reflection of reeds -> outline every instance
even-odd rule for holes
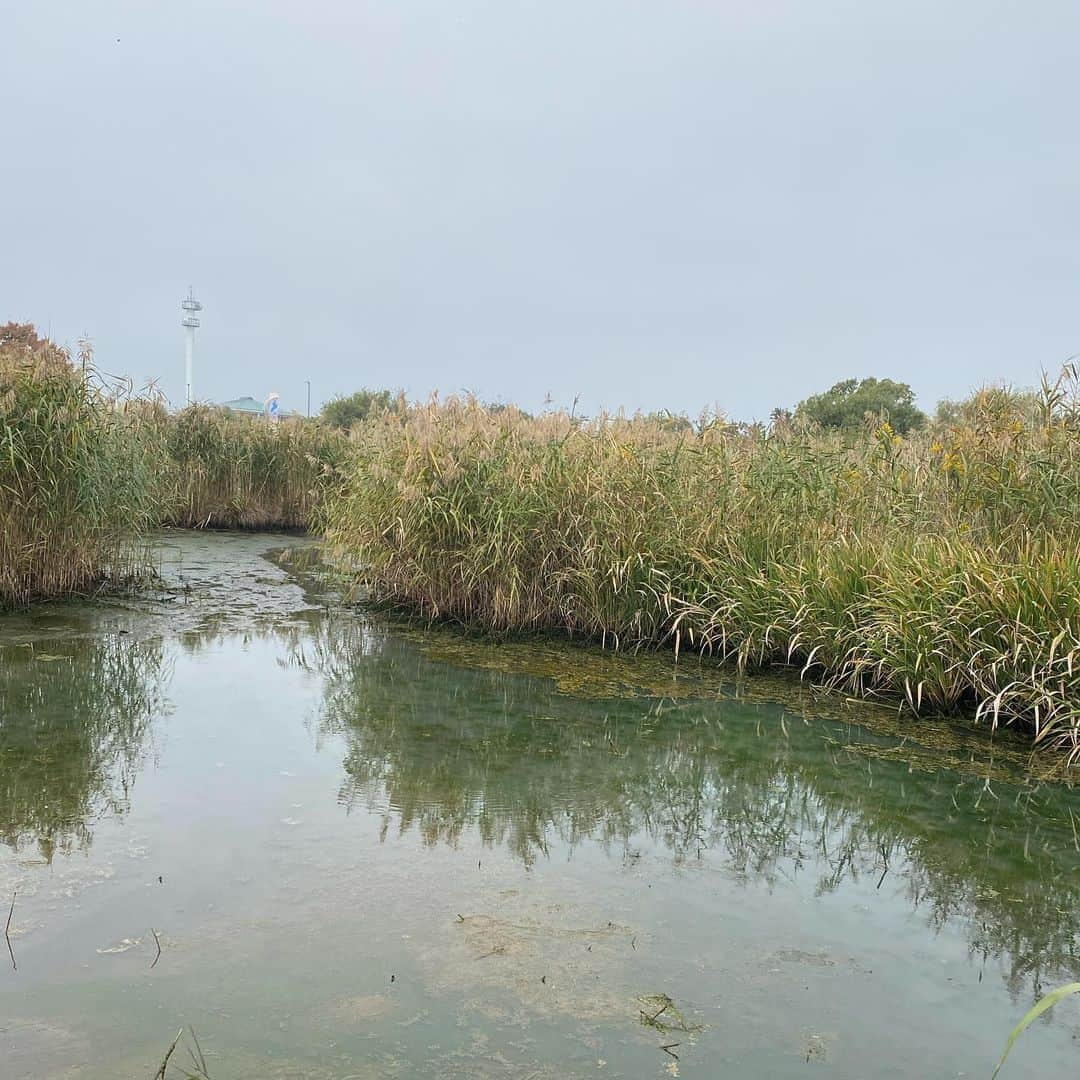
[[[364,425],[353,432],[351,452],[321,514],[333,549],[382,600],[495,631],[559,630],[622,646],[667,642],[731,658],[746,669],[780,662],[851,695],[887,695],[914,712],[970,710],[992,723],[1015,720],[1043,739],[1080,749],[1080,411],[1075,396],[1075,373],[1045,388],[1040,411],[1002,390],[976,395],[950,427],[901,439],[883,423],[850,435],[782,425],[771,430],[714,423],[679,433],[651,420],[604,418],[584,424],[560,413],[533,419],[510,408],[495,414],[473,402],[449,401]]]
[[[821,895],[860,882],[901,895],[936,928],[951,924],[967,937],[973,956],[1004,960],[1010,989],[1019,993],[1070,973],[1080,921],[1080,864],[1068,811],[1068,788],[987,784],[978,771],[963,777],[905,757],[863,759],[847,724],[837,720],[785,724],[777,708],[710,699],[648,702],[640,697],[583,700],[554,692],[548,681],[430,662],[414,649],[366,624],[327,621],[316,639],[304,645],[303,664],[326,679],[318,731],[345,739],[343,802],[381,808],[384,832],[415,830],[426,842],[456,844],[471,834],[487,845],[503,845],[529,864],[554,846],[600,841],[635,855],[635,837],[647,836],[681,861],[721,857],[730,872],[770,886],[807,875]],[[870,748],[895,744],[864,735]]]
[[[166,672],[161,646],[113,636],[66,640],[45,660],[30,646],[6,645],[0,651],[0,840],[16,849],[31,841],[50,861],[55,851],[91,842],[91,821],[105,813],[124,813],[154,717],[161,707]]]

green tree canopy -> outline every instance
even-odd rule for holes
[[[350,395],[341,395],[326,403],[321,412],[322,419],[331,426],[347,431],[357,422],[388,411],[396,412],[400,410],[399,396],[388,390],[375,391],[367,389],[361,389]]]
[[[900,434],[922,427],[926,422],[926,416],[916,407],[914,393],[910,385],[887,379],[866,378],[862,380],[850,379],[838,382],[826,392],[808,397],[797,406],[796,414],[828,428],[849,429],[861,427],[869,416],[881,416]]]

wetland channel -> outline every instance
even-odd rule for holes
[[[304,559],[311,543],[290,537],[171,532],[159,537],[162,587],[135,597],[43,606],[0,618],[0,920],[15,902],[0,971],[0,1074],[13,1080],[152,1076],[179,1027],[194,1029],[214,1080],[500,1077],[539,1080],[572,1077],[989,1077],[1009,1030],[1042,991],[1080,977],[1080,791],[1030,774],[1022,742],[931,724],[904,723],[884,709],[819,700],[790,679],[733,680],[714,666],[664,655],[631,657],[548,643],[498,644],[410,626],[336,601]],[[1075,1077],[1080,1066],[1080,1006],[1066,1001],[1022,1037],[1002,1076]],[[191,1065],[186,1037],[169,1066]]]

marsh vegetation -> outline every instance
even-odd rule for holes
[[[161,417],[160,435],[169,465],[167,523],[188,527],[263,529],[307,529],[325,472],[339,462],[347,442],[339,432],[320,424],[291,419],[273,423],[211,407],[196,404],[172,416]]]
[[[918,713],[968,711],[989,725],[1012,721],[1075,755],[1080,740],[1080,422],[1074,370],[1045,387],[1034,410],[1027,396],[987,389],[966,402],[955,421],[901,438],[884,419],[872,420],[858,430],[829,430],[781,417],[772,425],[733,425],[714,417],[686,431],[648,418],[601,417],[587,422],[559,412],[531,418],[509,408],[497,413],[465,399],[432,404],[354,428],[350,451],[316,517],[334,554],[359,568],[355,579],[377,600],[497,633],[560,632],[623,648],[662,645],[704,652],[751,670],[779,664],[848,695],[884,698]]]
[[[160,503],[156,488],[160,467],[151,441],[139,437],[139,421],[123,412],[117,390],[74,368],[65,352],[31,332],[16,338],[9,327],[0,329],[0,607],[26,603],[35,599],[93,590],[106,576],[117,582],[138,573],[145,562],[141,539],[158,520]]]
[[[32,327],[9,324],[0,334],[0,609],[146,580],[154,568],[145,543],[148,532],[162,526],[300,529],[307,527],[322,475],[340,459],[345,437],[324,425],[292,420],[273,424],[198,404],[172,415],[154,393],[135,394],[130,384],[98,375],[88,349],[75,364],[67,351],[38,336]]]
[[[343,572],[372,600],[498,635],[560,633],[621,649],[664,647],[701,652],[750,671],[779,666],[846,695],[880,699],[919,714],[963,713],[993,727],[1010,722],[1074,757],[1080,749],[1080,416],[1076,370],[1068,369],[1036,395],[989,388],[923,422],[903,385],[871,380],[834,387],[825,419],[811,420],[815,399],[764,424],[732,424],[722,417],[602,416],[587,420],[557,410],[533,417],[514,408],[456,399],[417,405],[370,391],[333,403],[325,420],[271,423],[200,405],[170,415],[160,402],[104,382],[27,328],[9,328],[0,347],[0,603],[7,606],[124,583],[150,572],[144,537],[158,525],[308,529],[322,534]],[[882,413],[853,424],[852,404],[883,389],[905,410],[902,436]]]

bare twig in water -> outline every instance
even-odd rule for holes
[[[157,952],[154,960],[150,966],[151,971],[155,967],[160,958],[162,951],[159,938],[157,932],[152,928],[151,932],[154,938],[157,949]]]
[[[679,1055],[674,1052],[674,1048],[678,1047],[681,1043],[672,1043],[670,1044],[662,1045],[661,1049],[670,1056],[674,1058],[676,1061],[679,1060]]]
[[[17,971],[17,967],[10,938],[10,929],[17,892],[18,891],[14,891],[5,929],[5,936],[14,971]]]
[[[172,1042],[162,1062],[154,1076],[154,1080],[165,1080],[166,1072],[169,1061],[176,1048],[183,1033],[183,1027],[177,1033]]]

